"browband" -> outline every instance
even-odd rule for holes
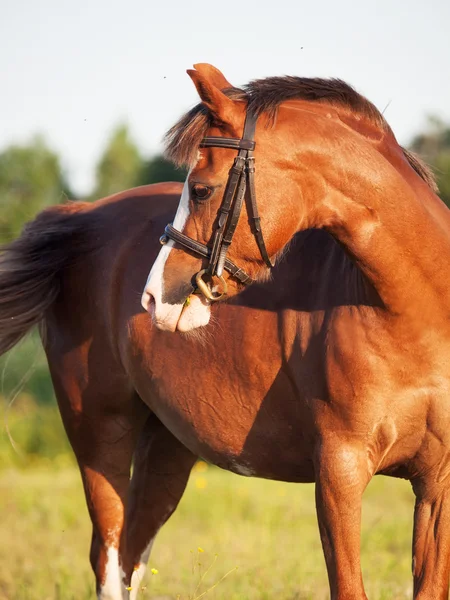
[[[239,150],[239,149],[248,150],[255,150],[255,141],[246,139],[231,138],[227,138],[211,136],[209,137],[205,137],[200,144],[200,147],[210,147],[227,148]]]

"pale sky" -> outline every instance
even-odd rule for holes
[[[341,77],[369,98],[382,110],[401,143],[406,144],[425,126],[427,114],[435,114],[450,123],[450,0],[308,0],[230,0],[221,2],[192,0],[125,0],[0,0],[0,77],[0,150],[11,143],[25,142],[40,132],[61,156],[64,168],[77,194],[88,193],[92,185],[95,165],[114,126],[123,121],[127,122],[142,152],[148,155],[161,150],[161,140],[165,132],[181,114],[197,102],[196,92],[185,71],[197,62],[209,62],[220,68],[231,82],[238,86],[254,78],[286,74],[304,76]]]

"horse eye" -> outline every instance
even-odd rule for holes
[[[210,187],[204,185],[198,184],[194,184],[192,187],[192,193],[195,198],[199,200],[204,200],[208,199],[211,195],[213,191]]]

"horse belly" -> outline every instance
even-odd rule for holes
[[[314,481],[312,462],[314,427],[309,409],[283,358],[285,353],[280,346],[278,317],[276,313],[255,311],[237,306],[224,306],[220,327],[212,327],[200,341],[184,336],[168,334],[149,328],[146,316],[138,315],[133,319],[127,343],[127,368],[137,392],[170,431],[195,454],[216,465],[240,474],[292,481]],[[291,327],[290,337],[295,336],[296,327]]]
[[[165,377],[151,382],[154,391],[146,400],[162,422],[178,439],[196,455],[215,465],[242,475],[289,481],[315,481],[312,463],[313,445],[309,423],[310,418],[306,407],[283,381],[273,382],[270,390],[261,387],[233,385],[229,380],[227,386],[208,387],[208,394],[198,385],[195,394],[186,393],[190,388],[189,379],[185,373],[182,387],[176,377]]]

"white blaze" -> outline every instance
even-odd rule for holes
[[[174,242],[170,239],[161,249],[153,265],[148,277],[142,298],[142,305],[147,311],[149,300],[149,294],[146,289],[151,288],[151,294],[155,300],[161,302],[164,291],[163,275],[164,267],[173,246]],[[182,231],[190,213],[189,208],[189,194],[188,179],[186,179],[173,225],[177,230]]]
[[[179,330],[187,331],[209,323],[210,314],[209,303],[194,297],[189,306],[184,307],[184,302],[180,304],[170,304],[162,301],[164,294],[164,270],[166,262],[174,245],[173,241],[169,240],[161,249],[153,265],[148,277],[141,300],[142,307],[150,313],[157,327],[164,330],[175,331],[179,323]],[[189,191],[188,176],[184,185],[177,212],[173,224],[175,229],[182,231],[189,216]],[[154,302],[154,308],[152,304],[152,298]]]

